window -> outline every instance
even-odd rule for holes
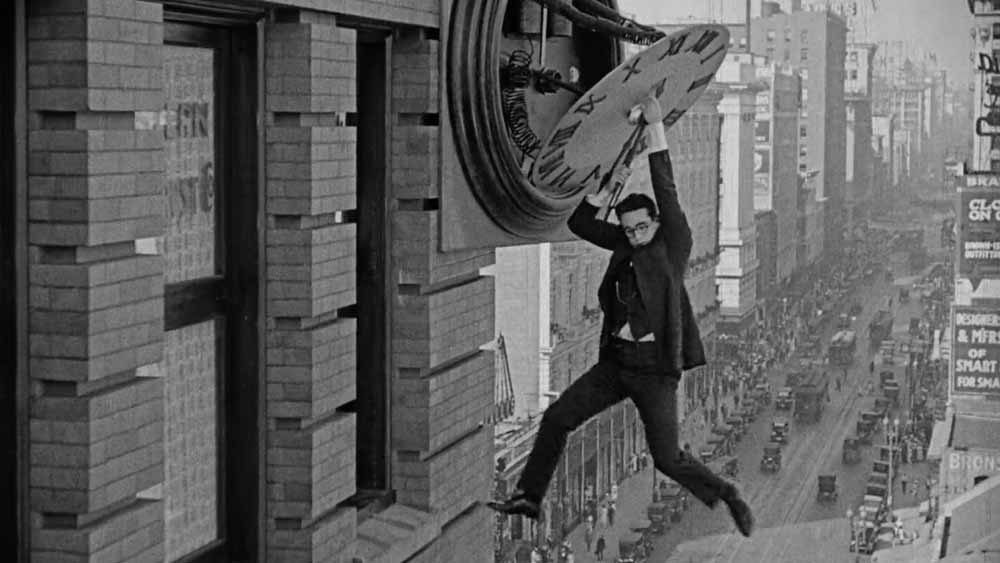
[[[164,383],[164,445],[163,502],[176,517],[166,518],[164,533],[164,560],[171,561],[199,552],[221,558],[227,551],[241,552],[254,527],[255,517],[251,499],[232,503],[253,488],[260,477],[254,467],[256,449],[246,447],[260,436],[245,419],[257,412],[258,356],[247,351],[261,346],[256,331],[264,315],[256,305],[261,294],[256,267],[263,254],[257,227],[263,212],[256,206],[258,180],[255,166],[231,166],[237,162],[257,162],[256,123],[238,116],[255,115],[255,29],[251,24],[220,27],[172,21],[165,28],[162,62],[166,120],[161,124],[165,159],[165,231],[160,252],[164,265],[164,353],[161,365]],[[224,438],[237,435],[244,439],[231,441]]]
[[[853,80],[857,80],[858,78],[858,73],[857,69],[851,69],[849,72],[849,79]]]
[[[808,89],[806,88],[802,88],[802,104],[803,108],[807,105],[808,99]]]
[[[801,125],[799,129],[799,133],[801,138],[806,138],[808,135],[807,130],[807,126],[805,125]]]
[[[773,60],[774,58],[774,48],[769,46],[766,50],[766,56],[769,61]]]
[[[790,61],[790,51],[786,48],[783,53],[783,58],[786,62]]]
[[[992,33],[993,39],[1000,39],[1000,23],[994,23],[992,26]]]
[[[803,47],[800,51],[800,61],[804,62],[808,60],[808,49]]]
[[[768,29],[766,33],[766,38],[768,42],[773,42],[775,39],[775,30],[771,29]]]
[[[808,78],[808,70],[806,69],[801,69],[800,72],[800,76],[803,81],[807,80]]]
[[[809,38],[808,31],[804,30],[800,32],[800,42],[805,43],[807,43]]]
[[[799,164],[799,170],[800,172],[804,172],[807,170],[807,166],[806,163],[803,162]]]
[[[857,51],[852,51],[849,55],[849,60],[855,63],[858,59],[858,55]]]
[[[739,47],[744,48],[746,48],[747,44],[747,40],[745,37],[741,37],[739,40]]]
[[[785,42],[791,42],[792,38],[792,30],[789,28],[785,28],[784,31],[784,36]]]

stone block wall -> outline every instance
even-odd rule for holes
[[[136,240],[163,235],[163,134],[142,126],[136,114],[162,109],[162,6],[138,1],[41,0],[28,3],[29,239],[29,329],[32,390],[30,422],[31,561],[162,561],[164,557],[164,507],[154,490],[164,479],[164,390],[158,367],[163,353],[163,258],[138,254]]]
[[[290,0],[263,28],[263,169],[265,249],[263,406],[265,463],[263,553],[268,562],[486,561],[492,555],[492,518],[478,501],[491,489],[493,434],[486,422],[493,406],[494,361],[486,346],[493,338],[493,281],[479,270],[493,263],[493,248],[442,253],[439,216],[441,129],[441,3],[436,0],[354,0],[334,6],[321,0]],[[164,261],[150,240],[165,235],[164,132],[157,127],[164,105],[163,50],[165,3],[139,0],[41,0],[28,2],[29,317],[32,394],[30,417],[31,559],[43,562],[161,562],[167,558],[164,488]],[[396,504],[361,519],[350,501],[356,492],[356,419],[350,408],[357,395],[357,323],[351,314],[357,299],[357,134],[350,120],[356,112],[357,17],[393,26],[391,48],[390,204],[392,237],[391,480]]]
[[[267,260],[267,327],[266,552],[268,561],[351,561],[354,551],[356,510],[341,504],[355,493],[355,415],[337,410],[355,399],[356,321],[339,313],[356,302],[356,225],[346,220],[347,212],[356,208],[356,130],[346,126],[344,115],[355,110],[356,31],[338,26],[334,15],[303,11],[284,15],[280,22],[267,24],[265,32],[265,104]]]

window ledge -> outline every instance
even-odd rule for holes
[[[370,517],[358,526],[357,533],[358,540],[355,561],[359,563],[400,563],[408,559],[435,540],[440,535],[442,527],[439,517],[417,509],[399,504],[394,504],[384,510]]]

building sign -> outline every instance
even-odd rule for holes
[[[755,149],[754,156],[754,196],[768,198],[771,192],[771,176],[770,172],[771,162],[771,152],[770,148],[759,147]]]
[[[954,311],[954,323],[952,352],[954,381],[952,387],[955,393],[972,394],[1000,394],[1000,326],[1000,313],[994,309],[985,307],[955,306]]]
[[[940,483],[942,487],[942,500],[947,500],[963,493],[974,487],[978,481],[1000,473],[1000,452],[985,450],[959,450],[947,449],[941,465]]]
[[[981,279],[989,277],[1000,277],[1000,177],[993,175],[967,175],[966,180],[966,187],[960,190],[958,217],[958,233],[957,248],[958,276],[969,278],[975,288]]]
[[[758,143],[770,143],[770,120],[758,120],[755,124],[755,141]]]

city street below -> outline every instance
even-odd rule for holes
[[[857,556],[848,550],[851,534],[847,512],[861,504],[877,446],[887,443],[884,428],[873,436],[872,445],[862,446],[861,461],[849,465],[842,461],[843,440],[854,433],[859,412],[871,410],[877,388],[878,368],[871,374],[868,368],[879,350],[868,343],[867,327],[877,310],[891,308],[894,316],[893,338],[897,341],[905,340],[909,318],[920,316],[921,302],[917,299],[900,302],[897,288],[912,285],[921,272],[909,272],[905,253],[894,253],[889,268],[899,276],[889,282],[880,274],[872,284],[862,280],[857,293],[848,292],[845,299],[862,301],[863,310],[850,327],[858,333],[856,358],[846,370],[846,380],[839,390],[831,382],[829,400],[818,423],[795,420],[790,411],[777,411],[773,402],[761,410],[733,451],[739,462],[739,473],[732,479],[754,511],[757,531],[748,539],[738,534],[723,502],[712,511],[693,498],[679,522],[669,522],[664,534],[654,535],[648,561],[690,562],[825,561],[868,561],[868,555]],[[619,488],[615,525],[595,528],[592,538],[605,537],[604,560],[614,562],[618,554],[618,538],[629,530],[631,523],[645,518],[653,487],[653,471],[649,468],[628,478]],[[916,507],[928,498],[923,482],[930,476],[926,461],[902,464],[895,472],[911,484],[904,495],[901,484],[904,479],[894,479],[893,509]],[[770,440],[772,418],[785,415],[791,422],[790,438],[783,451],[780,470],[766,473],[760,469],[762,449]],[[586,546],[583,524],[574,529],[569,538],[577,563],[596,561],[593,544]],[[772,389],[779,390],[798,359],[790,359],[769,369],[768,378]],[[837,496],[829,500],[818,498],[818,476],[836,474]],[[903,381],[899,407],[893,411],[894,416],[904,419],[907,402],[907,385]],[[824,349],[837,329],[829,322],[821,334]],[[839,366],[825,365],[832,381],[844,370]]]

